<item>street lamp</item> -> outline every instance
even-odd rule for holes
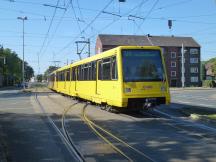
[[[181,55],[181,69],[182,75],[181,76],[182,88],[186,87],[185,86],[185,68],[184,63],[185,61],[184,54],[188,51],[184,49],[184,45],[182,42]]]
[[[22,20],[23,22],[23,58],[22,71],[22,76],[23,86],[24,91],[25,89],[25,81],[24,74],[25,76],[24,62],[24,21],[28,19],[27,18],[26,16],[24,17],[17,17],[18,20]]]

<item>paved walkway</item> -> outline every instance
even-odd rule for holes
[[[0,157],[6,157],[7,161],[26,162],[33,162],[48,161],[57,162],[74,161],[73,158],[66,148],[62,142],[59,137],[51,127],[47,120],[47,118],[40,113],[35,113],[38,108],[31,93],[23,93],[18,90],[5,90],[0,92],[0,119],[1,131],[0,137],[3,150],[1,149],[0,153],[2,153]]]

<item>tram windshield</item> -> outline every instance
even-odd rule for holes
[[[164,80],[165,74],[164,76],[164,71],[161,57],[160,52],[159,50],[155,50],[137,49],[124,49],[126,50],[122,50],[123,68],[123,74],[124,82],[132,82],[151,81],[160,81]]]

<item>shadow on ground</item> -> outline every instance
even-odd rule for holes
[[[138,122],[130,122],[115,120],[101,121],[97,119],[97,123],[109,130],[119,137],[131,144],[133,146],[146,154],[156,161],[216,161],[216,147],[215,143],[205,143],[204,146],[202,139],[191,138],[191,136],[184,131],[171,129],[167,123],[149,120]],[[65,148],[58,135],[53,129],[47,119],[47,117],[42,114],[33,115],[26,114],[0,113],[0,121],[2,128],[1,138],[4,143],[5,148],[7,148],[7,157],[9,161],[22,161],[26,159],[25,161],[42,161],[46,159],[50,159],[47,161],[70,161],[71,157],[65,154]],[[97,145],[97,140],[101,140],[85,125],[80,123],[80,118],[73,116],[67,116],[71,121],[67,123],[67,127],[72,138],[78,147],[84,150],[86,159],[95,159],[98,161],[115,161],[116,158],[122,161],[122,158],[115,154],[108,152],[106,155],[103,151],[93,154],[95,147],[101,147],[101,145]],[[120,147],[124,152],[135,159],[135,161],[143,161],[144,157],[124,147]],[[61,116],[54,114],[50,114],[53,119],[55,120],[56,124],[60,126],[61,120]],[[91,148],[81,148],[88,143],[93,146]],[[46,126],[41,123],[41,119],[42,119]],[[61,154],[66,156],[57,156]]]

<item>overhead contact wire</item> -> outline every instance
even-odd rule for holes
[[[53,23],[54,18],[56,14],[57,8],[55,8],[54,12],[49,25],[47,32],[42,45],[39,51],[39,55],[41,55],[43,49],[47,40],[51,27]],[[56,6],[58,6],[60,0],[58,0]]]

